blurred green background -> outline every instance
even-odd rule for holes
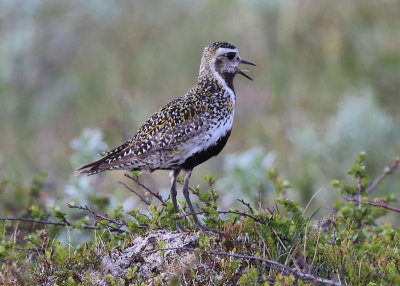
[[[379,174],[392,158],[400,154],[400,0],[373,1],[280,1],[276,0],[194,1],[159,1],[59,0],[35,1],[1,0],[0,8],[0,178],[23,185],[28,185],[36,174],[47,172],[43,200],[62,200],[73,181],[73,168],[78,167],[77,159],[71,163],[71,156],[77,152],[70,143],[84,128],[96,128],[102,131],[109,147],[115,147],[131,136],[150,115],[170,100],[183,95],[195,83],[203,47],[213,41],[227,41],[237,46],[242,57],[257,64],[250,72],[253,82],[239,76],[235,80],[237,99],[235,123],[230,141],[220,155],[195,169],[192,185],[203,183],[204,175],[215,174],[222,205],[227,207],[243,195],[253,200],[260,191],[266,198],[271,187],[266,176],[266,170],[277,167],[293,186],[292,196],[306,204],[315,191],[322,190],[316,201],[321,205],[339,197],[329,186],[333,178],[343,178],[361,150],[368,154],[368,165],[373,176]],[[110,172],[93,177],[93,192],[115,197],[122,203],[131,195],[116,182],[124,179],[123,172]],[[149,186],[168,192],[169,180],[166,172],[159,171],[142,177]],[[398,174],[386,181],[382,190],[400,194],[400,181]],[[85,158],[78,163],[88,163],[92,158]]]

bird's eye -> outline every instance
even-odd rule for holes
[[[228,52],[230,53],[226,53],[225,55],[229,60],[233,60],[234,56],[235,58],[236,53],[234,52]]]

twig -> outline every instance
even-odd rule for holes
[[[272,257],[267,246],[267,243],[265,241],[258,228],[254,228],[255,231],[260,239],[261,239],[263,243],[263,247],[264,257],[265,255],[265,251],[267,252],[268,256],[268,257]]]
[[[236,211],[232,211],[230,210],[228,211],[218,211],[219,214],[236,214],[247,217],[251,218],[256,221],[262,224],[265,224],[266,222],[265,220],[258,218],[245,212]]]
[[[250,204],[251,203],[247,203],[242,199],[237,199],[237,200],[247,207],[252,214],[254,214],[254,211]]]
[[[396,263],[395,264],[396,268],[399,274],[400,272],[400,266],[399,268],[400,263],[400,259],[397,258],[393,256],[388,256],[388,259],[391,260],[391,259],[395,260]]]
[[[117,224],[118,228],[112,226],[107,224],[103,224],[105,225],[112,230],[117,232],[122,233],[132,234],[131,232],[120,228],[121,226],[125,226],[128,227],[127,223],[124,221],[120,221],[112,219],[106,216],[100,214],[89,208],[91,207],[87,206],[74,206],[70,204],[68,204],[68,207],[82,210],[86,211],[92,214],[97,218],[101,220],[105,220],[111,223]]]
[[[400,162],[400,157],[398,157],[394,162],[393,164],[386,168],[385,169],[383,173],[367,188],[366,193],[366,194],[370,194],[378,185],[387,175],[392,174],[395,169],[399,166]]]
[[[37,220],[28,218],[13,217],[11,218],[0,218],[0,221],[16,221],[31,222],[35,223],[48,225],[63,226],[71,226],[69,222],[64,223],[48,221]],[[84,225],[83,228],[88,229],[101,229],[101,227],[89,225]]]
[[[392,207],[388,205],[384,202],[368,202],[357,200],[357,199],[345,196],[342,197],[347,201],[352,202],[354,202],[358,204],[368,205],[376,207],[379,207],[394,211],[400,213],[400,209]]]
[[[27,252],[28,254],[31,253],[45,253],[45,249],[41,248],[29,248],[27,249],[16,247],[13,248],[19,251]]]
[[[117,182],[125,187],[125,188],[139,197],[141,201],[148,205],[151,205],[151,203],[149,202],[140,194],[125,184],[124,182],[119,181]]]
[[[342,284],[338,282],[309,274],[303,273],[295,269],[289,267],[273,260],[266,259],[261,257],[245,255],[238,254],[218,251],[207,251],[200,249],[196,249],[184,247],[170,247],[168,248],[159,248],[143,253],[143,255],[151,254],[159,251],[172,250],[176,250],[189,251],[208,255],[227,256],[236,258],[261,261],[270,265],[277,266],[280,270],[286,274],[292,274],[302,279],[311,280],[323,283],[330,285],[342,286]]]
[[[362,201],[363,195],[362,197],[362,192],[364,189],[364,187],[363,187],[361,182],[362,176],[360,175],[357,176],[357,180],[358,196],[358,200],[361,201]],[[361,208],[361,204],[359,202],[358,207]]]
[[[13,218],[0,218],[0,221],[19,221],[30,222],[42,224],[52,225],[61,226],[66,226],[70,224],[65,223],[55,222],[39,220],[32,219],[28,218],[12,217]]]
[[[137,177],[131,176],[130,174],[126,173],[125,172],[124,176],[131,179],[132,180],[137,184],[148,192],[153,196],[159,200],[162,204],[162,205],[166,207],[167,205],[166,203],[158,192],[154,192],[151,190],[146,186],[139,181]]]
[[[382,278],[385,279],[389,278],[388,277],[382,273],[382,272],[379,266],[375,261],[374,259],[372,262],[374,266],[377,270],[377,275]]]
[[[247,217],[251,218],[256,221],[262,224],[266,224],[265,220],[261,219],[249,214],[244,212],[236,211],[228,210],[230,211],[216,211],[220,214],[236,214]],[[207,214],[210,212],[206,211],[202,210],[204,211],[200,211],[193,213],[186,213],[183,215],[175,218],[176,220],[184,218],[188,216],[194,215]]]
[[[285,251],[287,251],[287,249],[285,245],[282,241],[274,228],[271,228],[272,232],[274,233],[280,244]],[[282,256],[285,254],[283,253],[281,256]]]
[[[68,207],[70,208],[83,210],[88,212],[94,215],[98,218],[102,220],[105,220],[109,222],[114,223],[118,225],[123,225],[123,223],[119,221],[117,221],[106,216],[100,214],[91,209],[90,208],[90,207],[86,205],[84,206],[78,206],[72,205],[68,203]]]

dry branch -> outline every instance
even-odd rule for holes
[[[122,226],[129,228],[128,224],[123,220],[115,220],[108,217],[100,214],[89,208],[91,207],[87,206],[74,206],[68,203],[68,207],[83,210],[88,212],[94,215],[97,219],[102,220],[104,220],[117,225],[119,227],[115,227],[111,225],[102,223],[100,222],[103,226],[104,225],[111,230],[116,232],[123,233],[132,234],[131,232],[127,230],[121,229]]]
[[[154,192],[146,186],[140,182],[138,178],[127,173],[125,173],[124,176],[132,180],[137,184],[148,192],[153,196],[159,200],[164,207],[168,206],[167,205],[166,203],[159,193]]]
[[[38,220],[29,218],[13,217],[11,218],[0,218],[0,221],[16,221],[29,222],[41,224],[59,226],[70,226],[72,225],[68,222],[63,223],[61,222],[57,222]],[[86,229],[101,229],[101,227],[89,225],[84,225],[83,228]]]
[[[254,211],[250,204],[251,203],[247,203],[242,199],[237,199],[238,201],[247,207],[252,214],[254,214]]]
[[[367,188],[366,193],[369,194],[373,191],[386,176],[392,174],[400,164],[400,157],[399,157],[397,158],[396,158],[392,165],[388,166],[380,176]]]
[[[128,186],[124,183],[120,181],[117,182],[122,185],[131,192],[138,196],[142,202],[143,202],[147,205],[151,205],[152,204],[143,197],[145,196],[143,196]]]
[[[248,217],[262,224],[265,224],[266,222],[265,220],[258,218],[245,212],[235,211],[229,210],[227,211],[216,211],[220,214],[236,214],[241,216]],[[178,217],[173,218],[177,220],[178,220],[194,214],[198,215],[203,214],[208,214],[209,212],[204,210],[203,211],[199,211],[194,213],[185,213],[185,214]]]
[[[400,213],[400,209],[389,206],[386,202],[382,201],[377,202],[361,201],[355,198],[344,196],[343,197],[344,199],[349,202],[354,202],[358,205],[362,204],[365,205],[369,205],[371,206],[384,208],[386,209]]]

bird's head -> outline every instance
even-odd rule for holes
[[[227,83],[231,82],[236,74],[238,73],[251,80],[253,80],[239,68],[239,64],[244,64],[251,65],[255,66],[255,64],[245,60],[242,60],[236,47],[226,42],[215,42],[210,44],[204,48],[201,62],[199,78],[214,76],[220,76]]]

